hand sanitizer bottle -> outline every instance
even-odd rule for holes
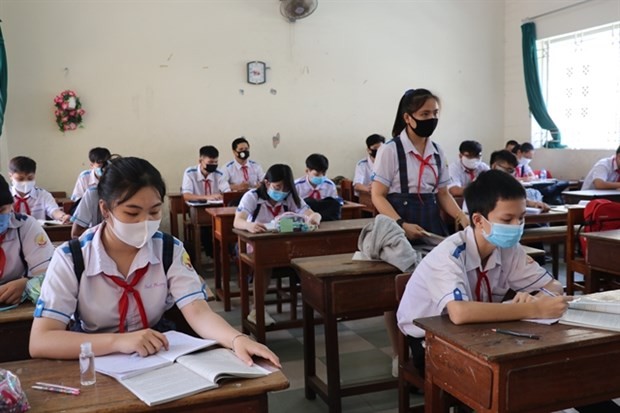
[[[96,383],[96,378],[94,353],[92,351],[92,346],[90,342],[86,342],[81,344],[80,349],[79,361],[80,367],[80,379],[81,385],[85,386],[92,385]]]

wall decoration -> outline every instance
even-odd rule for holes
[[[75,92],[71,90],[65,90],[54,98],[54,104],[56,109],[54,113],[56,117],[56,123],[58,126],[60,131],[64,132],[70,130],[74,130],[78,128],[83,128],[82,121],[83,121],[82,116],[86,113],[83,109],[79,98]]]

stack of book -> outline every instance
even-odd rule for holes
[[[620,290],[613,290],[596,293],[576,297],[573,301],[569,303],[569,307],[566,312],[559,321],[559,323],[579,326],[605,329],[607,330],[620,331]]]

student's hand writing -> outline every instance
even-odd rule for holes
[[[10,281],[0,287],[0,303],[9,305],[18,304],[20,301],[27,282],[27,278],[21,278],[16,280]]]
[[[558,296],[554,297],[546,296],[542,296],[533,301],[536,309],[536,314],[533,315],[533,318],[558,318],[562,316],[566,310],[568,306],[568,302],[574,298],[571,296]]]
[[[71,218],[71,215],[67,214],[63,214],[60,218],[59,221],[65,224],[69,223]]]
[[[531,295],[531,294],[524,292],[517,292],[512,300],[512,303],[527,303],[536,300],[536,297]]]
[[[242,361],[251,366],[253,363],[252,356],[258,356],[268,360],[281,369],[281,365],[279,359],[275,354],[264,345],[256,342],[247,336],[243,335],[238,337],[234,342],[234,346],[232,349],[235,353]]]
[[[408,223],[403,223],[402,227],[405,231],[406,237],[409,239],[415,239],[423,237],[425,233],[425,231],[423,228],[416,224]]]
[[[117,334],[118,352],[129,354],[136,352],[143,357],[154,354],[161,350],[163,346],[167,351],[170,346],[165,335],[157,331],[150,329],[145,329],[129,333]]]
[[[266,228],[263,224],[255,222],[248,222],[246,228],[247,231],[251,233],[259,233],[266,232]]]

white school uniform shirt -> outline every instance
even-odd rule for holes
[[[118,270],[116,264],[107,254],[102,243],[101,236],[105,222],[88,230],[79,238],[84,260],[84,270],[79,285],[74,271],[72,256],[67,242],[56,249],[48,269],[34,313],[34,317],[47,317],[67,324],[78,307],[83,331],[94,333],[118,332],[120,318],[117,304],[124,290],[103,274],[125,279]],[[207,300],[203,284],[193,268],[189,257],[178,239],[174,238],[173,260],[166,276],[163,266],[162,233],[158,231],[138,252],[131,264],[126,282],[130,284],[137,270],[149,264],[148,270],[144,277],[134,288],[140,293],[149,326],[153,327],[161,318],[164,312],[175,304],[180,308],[196,300]],[[129,293],[126,332],[135,331],[143,328],[135,298]]]
[[[54,212],[60,209],[60,208],[51,193],[44,189],[35,186],[30,192],[23,197],[25,197],[30,208],[30,215],[39,220],[45,220],[46,216],[51,218]],[[14,209],[16,204],[16,196],[19,196],[12,185],[10,189],[14,199]],[[22,204],[19,209],[14,212],[26,214],[26,209]]]
[[[368,156],[365,158],[360,160],[357,164],[355,170],[353,182],[353,187],[357,184],[365,185],[366,186],[370,184],[371,178],[374,162],[370,156]],[[359,191],[354,191],[357,196]]]
[[[398,326],[403,333],[415,337],[424,337],[424,331],[413,325],[412,320],[419,318],[439,315],[447,313],[447,304],[455,299],[455,290],[458,289],[462,295],[462,301],[476,301],[475,288],[481,263],[472,228],[468,227],[464,230],[453,234],[433,249],[420,263],[409,280],[397,311]],[[485,268],[490,285],[492,302],[500,302],[508,290],[531,292],[536,290],[552,281],[553,277],[526,254],[520,244],[510,248],[496,248],[488,259]],[[483,282],[482,290],[485,301],[490,301],[486,294],[486,288]]]
[[[307,204],[301,199],[300,208],[295,204],[293,198],[290,194],[283,201],[276,203],[273,207],[268,201],[259,197],[256,189],[247,192],[243,195],[237,208],[237,212],[245,211],[248,214],[247,221],[251,222],[255,211],[258,205],[261,205],[258,215],[254,222],[261,223],[269,223],[277,216],[286,212],[284,206],[286,206],[287,210],[298,214],[304,214],[309,208]],[[271,210],[276,210],[280,206],[280,212],[274,216]]]
[[[594,184],[594,179],[600,179],[607,182],[618,182],[620,177],[618,172],[619,166],[616,164],[615,155],[614,156],[602,159],[595,163],[593,167],[585,178],[581,190],[595,189]]]
[[[99,202],[99,197],[97,187],[90,187],[82,197],[80,202],[71,218],[71,222],[77,223],[80,227],[89,228],[100,223],[103,219],[100,211]]]
[[[78,177],[71,196],[71,200],[74,202],[83,197],[87,190],[92,187],[96,187],[99,181],[95,173],[95,169],[89,169],[81,172]]]
[[[308,197],[312,194],[314,190],[318,191],[322,200],[329,197],[334,198],[338,197],[337,189],[335,183],[326,177],[323,182],[315,187],[313,187],[306,176],[305,176],[295,181],[296,190],[300,198],[304,199]]]
[[[226,164],[225,171],[229,184],[239,184],[245,182],[242,166],[236,159]],[[256,187],[263,179],[265,174],[260,164],[252,160],[248,160],[245,165],[247,168],[249,177],[248,184],[252,187]]]
[[[400,136],[401,140],[406,157],[409,191],[411,193],[436,193],[438,188],[446,187],[450,181],[450,176],[445,155],[439,146],[437,151],[430,138],[427,141],[423,159],[430,157],[429,161],[435,173],[426,165],[423,171],[420,188],[418,188],[418,180],[419,170],[421,162],[414,157],[413,153],[420,155],[409,139],[404,129]],[[395,141],[391,140],[379,147],[373,168],[372,181],[376,180],[389,188],[388,193],[400,193],[401,191],[398,159]],[[434,153],[438,153],[441,161],[441,167],[439,171],[438,170]]]
[[[30,278],[35,274],[43,273],[50,261],[54,252],[54,248],[46,233],[43,228],[33,217],[25,215],[12,213],[4,241],[2,242],[1,247],[5,254],[6,260],[5,268],[0,274],[0,284],[4,284],[10,281],[18,279],[26,276]],[[28,268],[25,268],[19,253],[21,247]]]
[[[202,174],[200,165],[189,167],[184,171],[181,192],[184,193],[188,193],[196,195],[209,195],[205,193],[205,181],[209,181],[211,190],[211,194],[218,194],[230,191],[230,187],[225,174],[222,170],[218,169],[214,172],[210,173],[206,177]]]
[[[463,188],[467,187],[472,181],[470,174],[466,168],[462,165],[461,159],[458,159],[449,165],[449,172],[451,180],[448,188],[455,186]],[[488,165],[484,162],[480,162],[480,163],[473,171],[474,181],[479,175],[479,174],[490,169]]]

